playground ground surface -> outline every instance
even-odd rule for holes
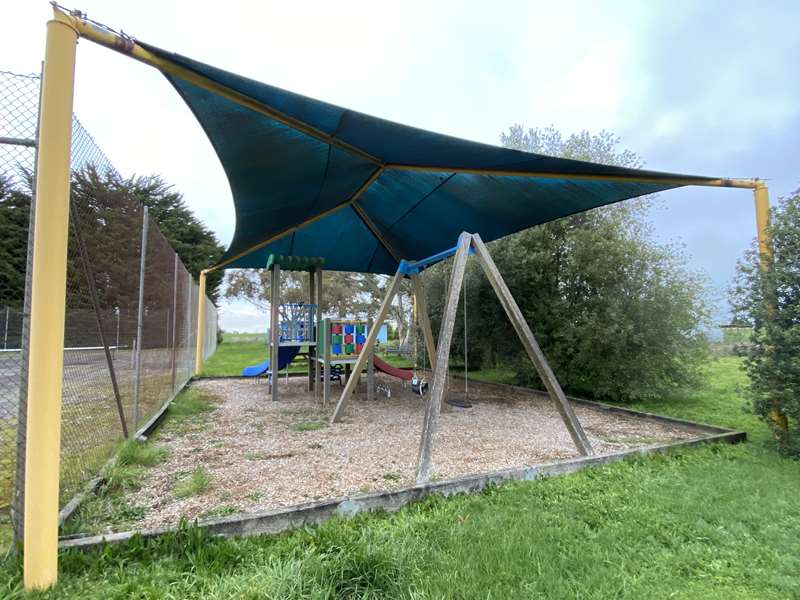
[[[395,379],[379,373],[376,381],[381,388],[391,390],[391,398],[378,391],[375,401],[367,402],[364,377],[340,424],[327,425],[332,406],[325,407],[308,392],[306,377],[281,378],[279,402],[271,402],[263,380],[199,380],[191,384],[190,393],[207,399],[209,410],[176,421],[168,419],[149,442],[165,458],[147,471],[137,487],[126,491],[122,500],[133,519],[120,523],[95,522],[87,533],[108,533],[122,525],[138,531],[178,525],[181,519],[193,520],[260,511],[308,502],[413,486],[425,402]],[[434,450],[434,479],[449,479],[579,456],[551,400],[528,391],[472,382],[468,393],[473,408],[444,410]],[[695,438],[697,431],[607,412],[584,406],[574,407],[597,453],[604,454],[636,447]],[[454,378],[450,394],[463,398],[463,382]],[[333,384],[334,397],[343,388]]]

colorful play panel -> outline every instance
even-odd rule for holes
[[[368,321],[348,320],[322,320],[318,322],[319,331],[326,332],[326,321],[330,331],[329,335],[320,336],[319,356],[325,356],[328,339],[330,340],[330,357],[334,360],[356,359],[363,349],[369,330]]]

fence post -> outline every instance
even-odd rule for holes
[[[174,259],[173,286],[172,324],[171,341],[172,346],[171,359],[171,389],[173,394],[175,393],[176,381],[176,358],[177,347],[176,343],[177,329],[177,303],[178,281],[178,265],[179,261],[178,254],[175,252]]]
[[[144,205],[143,210],[143,219],[140,252],[140,265],[138,299],[136,344],[134,360],[133,402],[132,411],[132,420],[131,435],[135,437],[138,426],[139,417],[140,388],[142,344],[143,340],[144,294],[146,259],[149,222],[148,207]]]
[[[57,581],[57,562],[61,413],[69,206],[70,194],[70,152],[76,45],[78,36],[69,17],[56,11],[52,20],[48,21],[40,114],[40,134],[36,185],[38,209],[35,214],[29,357],[29,369],[38,376],[28,378],[26,473],[36,475],[25,477],[24,536],[24,586],[26,590],[47,589]]]

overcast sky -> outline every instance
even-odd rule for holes
[[[648,2],[413,2],[208,2],[75,0],[88,16],[150,43],[271,84],[388,119],[494,145],[508,125],[553,126],[565,133],[612,131],[652,169],[717,176],[758,177],[768,180],[772,202],[800,187],[800,1]],[[121,173],[159,173],[183,192],[190,207],[227,245],[234,230],[233,207],[227,180],[205,135],[174,90],[156,70],[83,40],[79,43],[74,111]],[[658,239],[685,243],[693,267],[707,272],[713,284],[718,319],[725,319],[724,289],[755,232],[752,192],[746,190],[686,188],[665,193],[653,217]],[[13,23],[0,38],[0,69],[30,74],[39,70],[50,7],[45,0],[10,1]],[[239,304],[226,309],[222,326],[239,330],[264,328]]]

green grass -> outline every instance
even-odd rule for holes
[[[190,387],[183,390],[173,401],[167,409],[166,422],[173,423],[184,419],[190,417],[213,411],[215,408],[213,401],[203,390]]]
[[[113,466],[106,472],[103,483],[95,493],[85,498],[76,512],[61,528],[61,535],[94,534],[110,529],[116,531],[128,530],[146,513],[144,508],[130,503],[124,493],[139,490],[147,470],[163,461],[168,453],[166,449],[152,444],[126,440],[118,446]],[[164,431],[185,431],[189,427],[195,427],[205,419],[196,419],[214,410],[214,402],[202,391],[190,388],[182,391],[169,407],[164,422],[151,439],[156,439]]]
[[[126,440],[119,445],[113,466],[106,472],[103,482],[95,493],[85,498],[74,515],[63,524],[60,535],[85,535],[99,533],[107,528],[117,531],[127,530],[145,514],[145,509],[128,501],[125,496],[125,492],[141,489],[141,481],[147,469],[163,461],[168,453],[164,448],[155,447],[149,443],[140,443],[133,440]]]
[[[269,355],[269,349],[261,341],[238,341],[231,343],[225,342],[217,347],[217,351],[205,362],[201,375],[207,377],[240,376],[245,367],[263,362]],[[308,365],[307,361],[298,358],[289,367],[290,373],[307,373]]]
[[[174,491],[175,496],[182,499],[203,494],[208,488],[211,482],[211,478],[208,474],[202,467],[198,467],[190,473],[188,477],[178,482]]]
[[[259,343],[264,345],[268,342],[266,332],[252,333],[233,333],[225,332],[223,335],[223,344],[250,343]]]
[[[241,511],[237,506],[233,505],[223,505],[204,512],[200,515],[200,519],[210,519],[233,515]]]
[[[660,402],[644,403],[639,408],[745,429],[754,441],[745,444],[681,450],[670,455],[639,458],[554,479],[513,483],[472,496],[432,497],[392,514],[361,515],[353,519],[339,518],[287,534],[236,539],[216,539],[190,527],[156,540],[140,540],[87,552],[62,552],[60,584],[47,598],[452,598],[667,599],[788,599],[800,597],[800,463],[776,456],[763,424],[742,409],[743,401],[738,391],[745,381],[734,358],[712,363],[704,388]],[[19,563],[9,563],[0,569],[0,597],[22,598]]]
[[[122,443],[116,457],[116,465],[121,467],[133,465],[151,467],[163,461],[167,454],[167,449],[147,444],[143,444],[129,439]]]

